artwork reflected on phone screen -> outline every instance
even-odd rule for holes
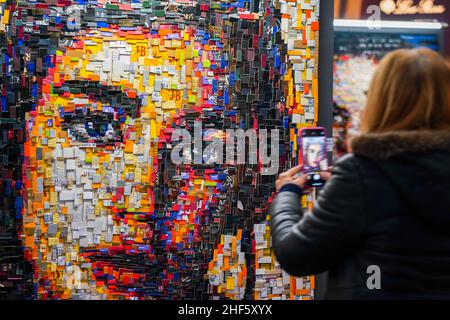
[[[326,151],[326,141],[325,137],[303,137],[303,149],[304,171],[305,173],[322,171],[327,170],[328,166],[327,154]]]

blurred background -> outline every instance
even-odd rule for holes
[[[446,0],[334,0],[334,15],[335,19],[334,46],[334,126],[333,135],[335,143],[334,154],[334,160],[349,152],[349,140],[359,133],[361,111],[365,104],[366,94],[373,74],[379,61],[388,53],[396,49],[405,48],[427,47],[450,57],[450,30],[448,26],[450,19],[450,2]]]

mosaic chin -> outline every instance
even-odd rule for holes
[[[273,192],[274,177],[262,177],[262,164],[173,164],[170,154],[176,144],[171,134],[180,127],[194,134],[194,123],[202,122],[205,136],[212,128],[224,133],[227,129],[280,129],[280,170],[297,156],[297,129],[314,124],[317,112],[316,35],[318,28],[318,1],[277,2],[265,1],[81,1],[55,0],[2,4],[2,48],[7,66],[2,77],[2,89],[11,93],[2,112],[12,117],[11,110],[23,115],[24,137],[22,159],[18,168],[22,175],[15,208],[26,259],[33,267],[34,297],[40,299],[268,299],[312,295],[313,285],[306,279],[298,284],[286,279],[272,255],[267,204]]]

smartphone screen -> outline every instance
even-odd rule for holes
[[[301,130],[302,161],[303,163],[303,172],[309,176],[309,186],[314,187],[319,187],[323,186],[325,182],[321,179],[320,174],[321,171],[326,171],[328,168],[327,143],[325,131],[323,128],[309,128]]]

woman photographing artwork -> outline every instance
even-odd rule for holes
[[[428,49],[396,50],[382,60],[372,81],[362,121],[363,134],[352,141],[352,154],[344,157],[335,164],[332,175],[324,173],[323,178],[329,180],[320,194],[311,214],[303,214],[299,199],[305,192],[306,176],[300,174],[302,167],[296,167],[281,175],[277,183],[278,194],[271,207],[272,231],[275,254],[283,269],[295,276],[304,276],[329,271],[327,299],[450,299],[450,71],[450,65],[438,54]]]

